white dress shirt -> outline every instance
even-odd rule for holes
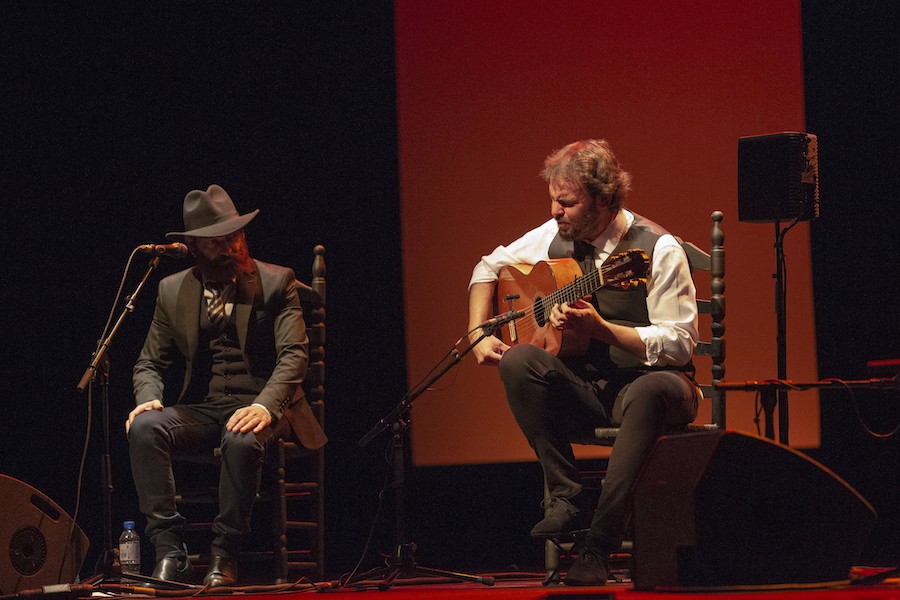
[[[650,276],[647,281],[647,306],[650,325],[635,328],[647,348],[647,360],[643,363],[649,366],[681,366],[689,361],[698,339],[698,321],[695,290],[687,259],[678,241],[670,233],[659,237],[653,250]],[[490,254],[483,257],[473,270],[469,285],[484,282],[495,282],[502,267],[517,264],[532,264],[549,259],[548,251],[551,243],[558,233],[558,226],[553,218],[508,245],[498,247]],[[595,260],[598,267],[607,259],[635,220],[632,212],[622,209],[604,231],[591,243],[595,248]],[[567,242],[571,254],[572,242]]]

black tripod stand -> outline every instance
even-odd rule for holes
[[[396,547],[384,566],[374,568],[347,581],[345,585],[364,580],[383,577],[378,587],[383,591],[389,589],[397,578],[419,575],[439,577],[484,584],[490,586],[494,584],[494,577],[468,574],[417,565],[415,558],[416,544],[408,540],[404,502],[405,468],[404,441],[408,433],[409,424],[406,416],[414,401],[449,370],[456,365],[482,340],[493,333],[497,327],[524,315],[524,313],[511,311],[492,319],[482,325],[480,336],[461,351],[453,351],[447,364],[417,388],[409,392],[389,414],[381,419],[359,442],[359,446],[365,446],[384,431],[391,429],[392,433],[390,460],[393,478],[392,484],[395,514]]]
[[[377,588],[383,591],[388,590],[396,579],[420,575],[493,585],[494,577],[476,575],[422,566],[416,563],[415,555],[417,548],[417,543],[408,540],[404,502],[405,468],[404,440],[408,433],[408,422],[399,416],[390,426],[392,433],[390,459],[393,481],[391,485],[393,492],[396,544],[393,552],[386,560],[384,566],[377,567],[359,575],[355,580],[360,581],[383,577]],[[354,581],[350,579],[346,586]]]

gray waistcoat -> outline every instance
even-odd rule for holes
[[[568,366],[587,379],[630,380],[647,371],[665,369],[694,373],[692,362],[680,367],[648,367],[632,354],[617,347],[612,347],[597,340],[591,340],[589,350],[584,356],[564,359]],[[604,287],[593,294],[592,301],[601,316],[608,321],[621,325],[635,327],[650,325],[646,301],[647,295],[646,285],[641,283],[635,287],[627,289]],[[668,232],[654,222],[635,214],[635,221],[610,255],[614,256],[629,249],[642,248],[652,264],[653,252],[658,239]],[[570,256],[581,264],[583,271],[596,269],[593,259],[593,248],[585,244],[575,244],[574,253]],[[569,257],[566,244],[557,235],[550,245],[549,258]]]

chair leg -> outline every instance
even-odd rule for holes
[[[286,497],[284,441],[280,439],[276,441],[276,467],[274,475],[275,499],[275,504],[273,512],[273,533],[275,572],[276,583],[283,583],[287,581],[288,571],[287,538],[287,516]]]
[[[551,539],[545,540],[545,564],[546,576],[542,583],[544,585],[556,584],[560,582],[560,554],[561,550],[557,543]]]
[[[315,469],[316,473],[315,477],[317,482],[316,491],[315,520],[317,527],[315,535],[316,539],[316,559],[317,563],[316,574],[318,581],[325,581],[325,463],[325,452],[324,448],[320,448],[317,452]]]

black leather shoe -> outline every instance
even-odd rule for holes
[[[237,562],[233,559],[218,555],[212,555],[210,561],[210,565],[206,575],[203,580],[203,584],[210,587],[227,586],[233,586],[237,585]]]
[[[568,586],[601,586],[606,585],[609,574],[609,564],[607,555],[592,549],[586,547],[579,555],[568,571],[564,579],[564,583]]]
[[[591,516],[591,511],[582,509],[572,503],[569,499],[561,497],[555,497],[541,502],[545,510],[545,517],[531,529],[530,536],[538,538],[549,538],[558,537],[579,530],[589,528]]]
[[[161,580],[185,583],[189,583],[191,572],[191,564],[186,556],[167,556],[160,560],[156,565],[152,573],[152,577]]]

